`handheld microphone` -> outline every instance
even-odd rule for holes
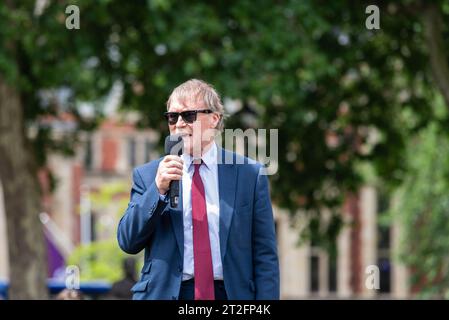
[[[165,155],[176,155],[181,156],[183,152],[183,140],[181,135],[168,135],[165,140]],[[178,206],[179,198],[179,180],[172,180],[170,183],[168,194],[169,193],[170,202],[171,206],[176,208]]]

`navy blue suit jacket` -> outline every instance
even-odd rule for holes
[[[218,148],[218,153],[224,159],[233,159],[232,164],[222,161],[218,165],[219,199],[220,204],[219,233],[224,282],[228,298],[232,300],[249,299],[279,299],[279,268],[274,223],[267,176],[262,173],[263,168],[260,164],[231,152]],[[122,250],[130,254],[136,254],[145,249],[144,264],[139,282],[132,288],[134,299],[178,299],[183,269],[183,220],[182,197],[178,208],[174,208],[160,200],[158,190],[154,182],[160,159],[157,159],[134,169],[131,197],[128,207],[118,226],[118,242]]]

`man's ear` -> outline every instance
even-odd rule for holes
[[[220,116],[221,117],[219,114],[215,113],[213,113],[212,124],[213,124],[213,128],[216,128],[220,120]]]

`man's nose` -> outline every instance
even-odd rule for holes
[[[186,124],[181,115],[179,115],[177,121],[175,125],[176,127],[177,128],[186,126]]]

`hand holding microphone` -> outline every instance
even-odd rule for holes
[[[166,155],[159,164],[155,180],[159,193],[163,195],[169,193],[170,201],[172,207],[177,207],[179,196],[179,181],[182,178],[183,162],[181,158],[183,142],[182,137],[178,135],[167,136],[165,143],[165,151]]]

